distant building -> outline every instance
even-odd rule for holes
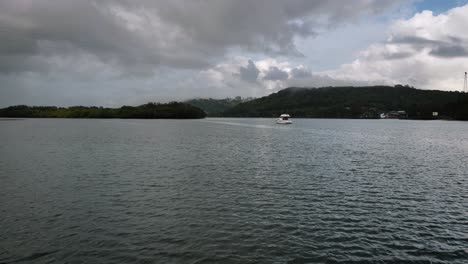
[[[380,116],[381,119],[404,119],[408,118],[406,111],[402,110],[398,110],[400,111],[391,111],[386,113],[382,113]]]

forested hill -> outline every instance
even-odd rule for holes
[[[205,111],[208,116],[221,116],[223,112],[243,102],[246,102],[254,98],[242,98],[238,96],[234,98],[216,99],[211,98],[205,99],[204,98],[192,99],[184,102],[192,105],[197,107]]]
[[[352,87],[299,88],[288,88],[267,96],[237,105],[222,114],[228,117],[276,117],[283,113],[287,113],[295,117],[328,118],[378,118],[381,113],[392,111],[406,111],[408,118],[419,119],[433,119],[433,112],[438,112],[438,118],[442,118],[462,120],[468,120],[468,94],[457,92],[449,92],[429,90],[420,90],[406,86],[398,85],[394,87],[386,86]]]
[[[149,119],[189,119],[204,118],[206,115],[204,111],[198,108],[188,104],[175,102],[165,104],[153,103],[149,103],[135,107],[131,106],[123,106],[119,108],[88,107],[80,106],[69,107],[67,108],[51,106],[32,106],[18,105],[0,109],[0,117],[31,118],[126,118]]]

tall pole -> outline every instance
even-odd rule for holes
[[[464,81],[464,86],[463,90],[466,94],[468,92],[468,88],[467,84],[468,86],[467,81],[467,72],[465,72]]]

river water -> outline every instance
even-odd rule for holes
[[[295,119],[290,126],[275,125],[273,119],[210,119],[199,120],[125,120],[33,119],[0,121],[0,263],[455,263],[468,263],[468,123],[443,121]]]

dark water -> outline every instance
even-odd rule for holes
[[[0,121],[0,263],[468,263],[468,123],[435,121],[361,120],[331,120],[295,119],[295,124],[290,126],[273,125],[273,119],[213,119],[186,121],[164,120],[41,120]]]

